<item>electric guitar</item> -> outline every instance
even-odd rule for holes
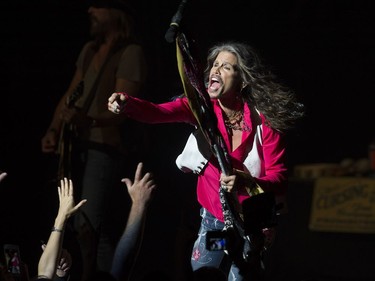
[[[64,177],[71,178],[71,161],[73,145],[73,141],[76,136],[75,126],[72,124],[63,122],[59,136],[58,148],[57,153],[59,155],[58,172],[58,180]],[[84,88],[84,83],[82,79],[79,83],[72,94],[67,98],[66,105],[68,108],[72,108],[77,100],[82,96]]]

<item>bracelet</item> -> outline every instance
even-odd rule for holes
[[[62,233],[63,231],[63,229],[57,229],[59,228],[52,227],[51,232],[58,232]]]

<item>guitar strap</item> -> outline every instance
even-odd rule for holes
[[[113,53],[114,52],[110,51],[107,56],[100,69],[91,88],[85,101],[83,107],[82,105],[81,111],[86,114],[88,111],[90,107],[95,96],[95,95],[100,78],[107,64],[111,57],[112,57]],[[89,65],[92,61],[95,51],[91,48],[90,48],[84,59],[83,72],[83,76],[84,76],[89,66]]]

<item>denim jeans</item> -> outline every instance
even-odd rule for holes
[[[224,226],[224,223],[220,221],[205,209],[203,207],[200,212],[202,219],[200,228],[198,233],[198,237],[194,244],[192,253],[191,262],[192,267],[193,271],[206,266],[218,268],[222,265],[222,262],[226,255],[223,250],[215,251],[211,251],[206,249],[206,236],[208,231],[214,231],[223,230]],[[231,263],[228,277],[228,281],[241,281],[246,280],[239,274],[239,268],[233,263]]]
[[[198,234],[198,237],[194,244],[191,259],[191,264],[193,271],[205,266],[219,268],[223,269],[225,271],[229,270],[228,281],[257,281],[264,280],[264,273],[260,265],[260,257],[250,264],[251,263],[244,262],[242,258],[240,258],[241,262],[237,259],[237,263],[233,262],[233,259],[222,250],[208,250],[206,247],[206,242],[207,232],[212,231],[220,231],[224,229],[224,223],[220,221],[205,209],[203,207],[200,212],[202,219]],[[240,269],[238,265],[242,268]]]

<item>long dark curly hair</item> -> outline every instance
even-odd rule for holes
[[[282,132],[295,127],[297,120],[304,116],[304,105],[297,101],[296,95],[292,90],[278,82],[277,77],[268,69],[264,65],[254,48],[244,43],[236,42],[223,42],[211,47],[207,59],[207,65],[204,73],[206,82],[208,82],[210,70],[218,54],[223,51],[227,51],[235,55],[238,61],[236,68],[245,87],[241,90],[241,94],[244,101],[251,105],[255,106],[266,118],[267,125],[278,131]]]

